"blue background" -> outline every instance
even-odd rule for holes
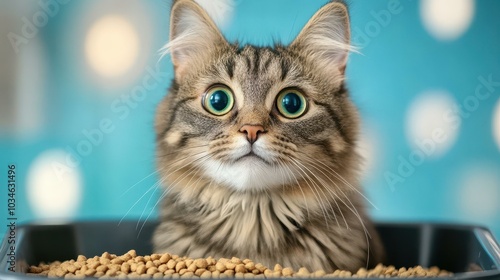
[[[160,60],[158,51],[168,40],[170,1],[92,1],[60,3],[55,1],[0,1],[0,23],[5,27],[0,35],[0,53],[9,60],[1,66],[0,82],[14,86],[0,88],[3,108],[0,136],[0,174],[7,174],[7,164],[16,164],[17,173],[17,217],[20,222],[45,221],[55,217],[66,220],[117,219],[156,219],[157,212],[154,206],[159,194],[154,185],[158,179],[154,173],[154,141],[153,122],[156,106],[166,93],[173,71],[168,55]],[[404,160],[417,150],[407,132],[409,128],[408,113],[416,100],[427,92],[435,90],[446,91],[457,104],[462,104],[473,95],[481,77],[500,82],[500,2],[492,0],[476,1],[472,22],[460,36],[445,41],[432,35],[422,22],[420,1],[398,1],[402,12],[392,15],[387,25],[379,22],[373,14],[388,9],[388,1],[356,1],[350,2],[354,46],[359,46],[360,53],[351,54],[347,70],[347,82],[354,100],[362,115],[365,138],[371,146],[370,160],[371,166],[364,176],[364,189],[374,206],[368,206],[373,217],[378,220],[458,222],[485,225],[500,238],[500,143],[495,143],[493,121],[500,94],[500,87],[495,87],[488,99],[480,101],[478,108],[462,119],[454,142],[441,154],[432,154],[414,166],[410,176],[402,176],[398,170]],[[307,21],[325,1],[273,0],[236,0],[232,5],[234,10],[223,13],[222,31],[230,41],[266,45],[275,41],[290,43]],[[76,169],[81,178],[80,185],[81,197],[73,210],[52,215],[39,212],[36,199],[29,198],[29,178],[35,160],[46,151],[57,150],[74,155],[76,147],[86,138],[82,131],[97,129],[102,119],[110,119],[115,130],[103,135],[102,142],[92,147],[92,152],[81,160]],[[133,67],[122,76],[108,80],[95,73],[86,61],[84,48],[86,35],[92,23],[109,13],[129,18],[139,37],[139,54]],[[23,17],[30,19],[41,10],[40,2],[58,5],[59,9],[16,54],[6,33],[22,34]],[[157,68],[162,73],[141,101],[129,105],[120,98],[129,96],[149,73]],[[0,221],[6,219],[6,175],[0,175]],[[57,191],[46,196],[40,204],[65,200]],[[403,178],[399,183],[390,183],[386,178],[389,172]],[[31,92],[22,94],[23,89],[32,85]],[[32,178],[34,189],[39,178]],[[125,117],[118,107],[129,112]],[[366,31],[370,25],[379,28]]]

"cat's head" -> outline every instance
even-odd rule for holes
[[[344,86],[344,74],[350,47],[349,15],[345,3],[336,1],[326,4],[312,17],[294,41],[288,46],[259,47],[251,46],[240,46],[227,42],[206,12],[192,0],[177,0],[172,8],[170,38],[167,48],[170,53],[175,70],[175,76],[170,92],[159,107],[156,123],[160,174],[173,184],[182,178],[204,178],[217,184],[237,190],[256,190],[289,187],[305,181],[337,173],[343,177],[353,177],[357,159],[354,147],[357,139],[358,115]]]

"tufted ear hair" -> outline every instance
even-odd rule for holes
[[[170,38],[169,42],[162,50],[164,55],[170,52],[175,71],[176,79],[180,79],[188,67],[208,55],[215,47],[228,44],[224,37],[206,11],[193,0],[175,0],[171,11],[170,28]]]
[[[350,43],[350,27],[348,10],[346,5],[340,1],[333,1],[322,7],[308,22],[297,37],[292,43],[290,47],[297,50],[325,69],[337,70],[343,74],[346,66],[349,52],[352,49]]]

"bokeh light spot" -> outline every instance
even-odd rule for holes
[[[80,172],[77,168],[68,166],[67,162],[69,155],[65,152],[61,150],[48,150],[39,155],[32,163],[29,169],[27,177],[27,195],[29,203],[34,212],[38,217],[47,218],[71,218],[80,205],[81,199],[81,176]]]
[[[96,21],[91,27],[87,34],[85,42],[85,55],[90,66],[94,70],[99,74],[107,78],[117,77],[122,75],[132,68],[138,57],[139,53],[139,41],[137,32],[133,26],[123,17],[115,15],[108,15]]]
[[[363,129],[360,139],[358,143],[357,150],[362,159],[362,171],[365,178],[369,178],[372,174],[373,176],[379,165],[378,159],[381,152],[380,139],[379,135],[372,129]]]
[[[500,177],[494,169],[485,164],[485,166],[469,167],[460,178],[461,184],[459,202],[461,211],[469,218],[480,218],[481,220],[493,218],[498,215],[500,208],[500,181]]]
[[[475,7],[473,0],[421,0],[420,12],[423,23],[428,32],[432,34],[436,38],[442,40],[452,40],[457,38],[463,34],[468,28],[473,20]]]
[[[454,111],[456,104],[451,94],[443,91],[430,91],[419,95],[411,104],[406,117],[406,133],[407,139],[414,149],[419,149],[426,153],[428,157],[437,158],[445,154],[452,146],[456,141],[460,127],[461,121],[458,116]]]

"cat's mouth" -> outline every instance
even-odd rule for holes
[[[235,162],[237,162],[245,160],[258,160],[266,163],[269,164],[269,162],[263,158],[252,151],[251,151],[246,154],[236,159]]]

